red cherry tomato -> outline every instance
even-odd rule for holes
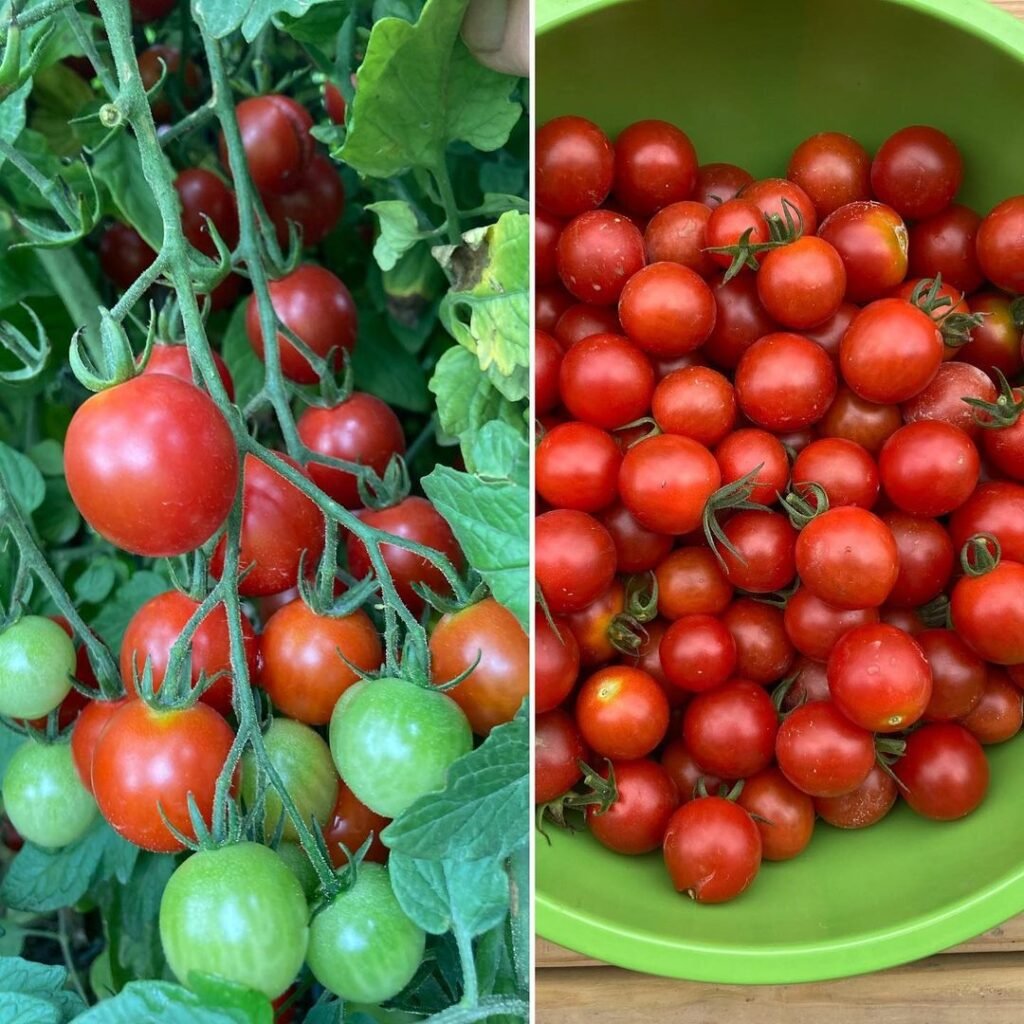
[[[751,815],[761,835],[763,860],[782,861],[794,858],[806,848],[812,838],[815,816],[815,805],[811,798],[793,786],[777,768],[769,767],[746,780],[736,802]]]
[[[1014,685],[1005,671],[989,666],[981,698],[961,723],[982,745],[991,745],[1005,742],[1018,734],[1024,722],[1024,694]]]
[[[534,410],[540,416],[555,409],[560,404],[559,373],[563,352],[557,341],[548,332],[537,329],[534,336],[534,368],[535,390]]]
[[[359,850],[372,833],[373,837],[365,855],[366,860],[377,863],[387,863],[388,852],[379,835],[391,820],[372,811],[359,801],[343,782],[339,785],[337,800],[331,817],[322,828],[327,851],[335,868],[341,868],[349,862],[343,847],[353,854]]]
[[[264,195],[264,206],[275,228],[279,244],[285,249],[289,243],[289,220],[298,226],[303,244],[307,247],[316,246],[327,237],[338,222],[344,210],[345,198],[344,187],[337,167],[324,154],[314,153],[300,178],[289,192],[282,195]]]
[[[595,512],[610,505],[617,497],[617,478],[622,456],[615,439],[604,431],[587,423],[570,422],[556,425],[543,436],[536,450],[536,486],[538,494],[553,507],[572,508],[587,512]]]
[[[613,762],[617,798],[606,811],[601,812],[598,805],[588,805],[586,814],[588,827],[596,839],[603,845],[620,854],[639,855],[653,851],[662,845],[669,819],[680,801],[674,782],[664,767],[656,761],[641,759]],[[607,767],[600,774],[608,778]]]
[[[954,142],[940,130],[926,126],[911,126],[899,130],[885,140],[873,159],[870,174],[872,190],[877,198],[891,206],[904,218],[917,220],[935,215],[949,206],[959,189],[963,175],[962,159]]]
[[[741,598],[733,602],[721,616],[733,637],[737,650],[737,676],[764,685],[773,683],[785,677],[793,662],[795,651],[785,632],[783,614],[780,609],[751,598]]]
[[[757,279],[758,295],[765,309],[779,324],[797,330],[804,330],[818,327],[834,316],[842,304],[846,288],[846,270],[838,252],[827,242],[813,235],[805,235],[786,245],[769,251],[763,256]]]
[[[717,794],[723,780],[701,770],[681,739],[674,739],[667,743],[661,753],[661,762],[676,786],[680,803],[684,803],[696,798],[698,783],[703,780],[706,793]]]
[[[683,355],[696,349],[708,338],[715,324],[716,310],[714,296],[702,277],[695,271],[674,262],[661,262],[651,264],[637,271],[625,284],[619,300],[619,315],[624,331],[639,348],[655,357],[670,358]]]
[[[822,132],[807,139],[794,150],[787,169],[787,177],[802,188],[811,200],[819,219],[823,219],[840,207],[850,203],[869,199],[871,194],[870,179],[871,158],[863,146],[850,136],[835,132]]]
[[[161,344],[154,345],[142,374],[164,374],[175,377],[188,383],[196,383],[186,344]],[[213,358],[219,376],[230,400],[234,400],[234,386],[229,370],[219,354],[213,351]]]
[[[744,428],[730,433],[717,447],[714,454],[719,466],[723,486],[749,476],[753,485],[749,500],[758,504],[771,505],[777,501],[781,493],[785,491],[790,475],[789,457],[783,444],[775,435],[759,429]]]
[[[642,416],[648,411],[655,386],[654,372],[647,357],[624,337],[612,334],[597,334],[578,342],[563,356],[559,372],[560,390],[563,402],[573,417],[610,431]]]
[[[575,685],[579,673],[580,661],[579,646],[572,631],[564,619],[554,619],[554,629],[540,609],[536,609],[534,620],[535,659],[534,672],[535,691],[534,698],[535,710],[538,715],[557,707],[568,697]]]
[[[615,198],[628,212],[647,217],[673,203],[689,199],[695,188],[697,177],[697,158],[692,144],[684,132],[664,121],[646,120],[633,123],[619,134],[615,142],[615,170],[613,190]]]
[[[988,789],[989,767],[982,747],[967,729],[954,723],[939,723],[924,726],[907,736],[905,752],[893,766],[903,796],[912,809],[922,816],[936,820],[954,820],[969,814],[981,803]]]
[[[174,183],[182,208],[182,229],[187,240],[199,251],[211,257],[217,257],[217,248],[208,229],[211,222],[229,249],[234,249],[238,241],[238,216],[234,193],[218,176],[203,168],[190,168],[179,173]]]
[[[707,547],[685,546],[671,551],[656,567],[659,615],[671,620],[694,614],[719,615],[728,608],[733,596],[733,587],[728,581],[715,555]]]
[[[929,721],[947,721],[966,717],[978,703],[984,691],[986,679],[986,666],[951,629],[926,629],[917,633],[914,638],[924,654],[932,673],[932,693],[923,717]]]
[[[958,351],[958,358],[977,367],[995,378],[994,370],[999,369],[1006,377],[1013,378],[1024,369],[1024,355],[1021,332],[1015,321],[1009,298],[1001,294],[986,292],[971,296],[972,312],[983,315],[983,323],[971,329],[971,340]]]
[[[733,387],[724,375],[707,367],[693,366],[673,371],[663,378],[655,388],[651,402],[651,412],[659,427],[665,432],[685,435],[708,447],[714,446],[725,439],[735,424],[737,411]]]
[[[896,582],[887,599],[888,603],[900,607],[917,607],[927,603],[944,591],[952,573],[955,554],[954,545],[942,524],[931,518],[910,515],[899,511],[885,513],[882,519],[891,531],[897,547],[899,568]]]
[[[614,579],[608,589],[584,609],[569,614],[564,618],[578,644],[580,663],[584,668],[592,669],[613,659],[618,652],[613,642],[613,624],[616,617],[623,613],[625,606],[625,587],[621,581]]]
[[[792,487],[801,493],[807,493],[806,484],[815,483],[824,488],[830,507],[853,505],[868,509],[873,507],[878,497],[879,485],[878,469],[874,461],[865,449],[854,442],[839,438],[824,438],[813,442],[800,452],[792,466]]]
[[[159,44],[154,44],[138,54],[139,75],[144,89],[149,93],[163,77],[164,81],[161,91],[151,105],[153,118],[157,125],[170,123],[174,117],[174,110],[168,96],[168,80],[177,79],[180,74],[182,104],[190,110],[196,106],[202,82],[202,75],[197,65],[190,60],[186,60],[184,72],[181,72],[181,53],[177,47]],[[94,77],[90,73],[87,78]]]
[[[575,710],[577,723],[585,743],[598,754],[614,759],[632,759],[646,756],[663,740],[669,724],[669,705],[664,693],[653,677],[639,669],[619,665],[600,669],[582,683],[577,697]]]
[[[600,206],[609,194],[612,185],[615,157],[611,143],[598,126],[581,117],[565,116],[550,120],[537,131],[535,149],[536,198],[540,206],[558,217],[569,218]]]
[[[878,613],[876,608],[854,609],[841,609],[833,607],[805,588],[800,588],[789,598],[784,611],[784,622],[787,635],[797,650],[806,657],[819,661],[825,661],[839,640],[852,630],[860,626],[878,622]]]
[[[1024,482],[1024,417],[1021,413],[1024,408],[1024,388],[1014,388],[1010,400],[1016,409],[1016,418],[1003,424],[986,426],[981,435],[982,448],[987,463],[997,471],[1014,480]],[[1000,405],[1006,400],[1000,398]]]
[[[580,780],[582,773],[579,762],[589,756],[582,738],[572,717],[561,709],[554,709],[537,716],[535,724],[534,753],[535,799],[536,804],[547,803],[561,796]]]
[[[757,293],[756,275],[745,270],[727,282],[720,280],[712,282],[712,290],[715,296],[717,311],[715,327],[701,351],[715,365],[728,370],[736,367],[744,351],[760,338],[776,330],[776,325],[761,303]]]
[[[622,327],[614,307],[589,305],[581,302],[569,307],[559,316],[554,328],[554,336],[562,350],[567,350],[578,342],[597,334],[622,334]]]
[[[557,244],[557,262],[559,277],[567,290],[580,301],[598,305],[616,303],[625,284],[645,263],[643,237],[640,231],[627,217],[609,210],[592,210],[575,217],[562,231]]]
[[[839,208],[829,215],[822,224],[818,234],[838,251],[846,269],[847,278],[846,301],[862,304],[880,298],[904,280],[908,265],[908,231],[902,219],[891,207],[875,202],[853,202]]]
[[[344,125],[346,118],[346,104],[343,95],[338,87],[331,81],[324,84],[324,105],[329,117],[335,124]]]
[[[733,253],[710,251],[742,244],[759,245],[769,241],[769,229],[762,212],[756,204],[744,198],[733,198],[712,209],[705,228],[705,239],[707,254],[714,263],[723,268],[729,267],[734,259]]]
[[[974,490],[980,471],[980,459],[975,445],[963,431],[944,422],[929,420],[909,423],[895,432],[885,443],[879,457],[879,474],[887,497],[900,509],[911,514],[937,517],[949,513],[964,503]]]
[[[675,686],[690,692],[701,692],[720,686],[730,678],[736,666],[736,645],[728,629],[718,618],[708,615],[690,615],[677,619],[668,626],[660,642],[659,656],[666,678]]]
[[[814,800],[814,809],[821,818],[829,824],[843,829],[860,829],[875,824],[887,815],[894,805],[898,796],[898,788],[890,773],[876,764],[862,784],[849,793],[836,797],[819,797]]]
[[[840,387],[833,402],[817,426],[821,435],[827,437],[839,437],[858,443],[873,455],[877,455],[886,439],[903,424],[899,406],[892,404],[876,404],[861,398],[847,387]]]
[[[300,180],[313,154],[312,118],[304,108],[288,96],[273,94],[243,99],[237,106],[235,112],[249,170],[253,183],[259,191],[277,194],[284,193],[293,188]],[[220,159],[225,168],[229,166],[226,142],[220,135]]]
[[[670,536],[653,532],[640,525],[626,507],[619,502],[602,512],[598,518],[611,535],[616,551],[618,573],[642,573],[655,569],[671,551],[673,542]]]
[[[997,392],[989,376],[978,367],[960,361],[951,361],[942,363],[930,384],[913,398],[901,406],[904,421],[908,424],[923,420],[936,420],[958,428],[974,440],[978,439],[982,429],[974,417],[974,409],[962,399],[971,398],[991,403],[996,400]]]
[[[712,208],[734,197],[754,180],[752,175],[744,169],[730,163],[710,163],[699,166],[697,172],[697,181],[692,199]]]
[[[537,583],[551,612],[559,615],[583,609],[606,591],[614,576],[616,564],[615,547],[607,530],[593,516],[574,510],[560,510],[545,513],[537,518],[535,524],[535,567]]]
[[[535,210],[533,223],[534,273],[536,284],[545,286],[556,284],[558,280],[556,256],[557,241],[563,227],[563,221],[543,208]]]
[[[118,700],[108,701],[95,700],[89,701],[79,714],[72,731],[70,743],[72,757],[77,776],[86,790],[92,793],[92,770],[93,758],[97,743],[112,718],[129,699],[123,698]]]
[[[786,516],[772,511],[754,509],[735,512],[724,523],[723,530],[727,543],[722,543],[720,552],[727,578],[736,588],[754,594],[768,594],[787,588],[795,576],[794,548],[797,534]]]
[[[817,227],[817,215],[812,201],[800,186],[783,178],[769,178],[759,180],[745,187],[740,194],[743,199],[755,204],[765,217],[779,218],[784,226],[792,219],[805,235],[813,235]]]
[[[746,680],[736,679],[714,689],[697,694],[685,708],[683,720],[683,740],[698,765],[706,771],[723,778],[746,778],[766,768],[772,761],[779,718],[770,698],[762,687]]]
[[[940,275],[946,284],[968,294],[977,290],[982,286],[984,279],[976,253],[976,238],[981,219],[972,209],[953,203],[942,211],[913,225],[909,230],[909,273],[910,277],[933,278]]]
[[[859,311],[859,307],[844,301],[835,314],[823,323],[814,328],[802,331],[803,335],[822,347],[834,363],[838,363],[841,340],[847,329]]]
[[[154,261],[156,254],[133,227],[114,221],[105,230],[100,240],[99,251],[100,266],[107,278],[118,288],[123,291],[130,287],[134,282]]]
[[[659,211],[647,224],[644,234],[645,251],[648,263],[667,261],[683,265],[706,279],[715,274],[716,264],[704,250],[708,244],[706,240],[706,229],[711,210],[701,202],[684,201],[672,204]]]
[[[1003,558],[1011,561],[1024,563],[1024,486],[1010,481],[988,481],[978,485],[971,497],[951,515],[948,528],[953,547],[958,553],[964,545],[974,534],[985,533],[994,536],[999,543]]]
[[[1024,663],[1024,564],[1003,560],[990,571],[978,576],[966,575],[961,577],[953,588],[950,607],[953,627],[971,648],[984,659],[1002,665],[1014,665]]]
[[[977,258],[984,276],[997,287],[1012,293],[1024,292],[1024,257],[1021,252],[1020,240],[1024,227],[1024,196],[1016,196],[999,203],[982,221],[978,228],[976,239]]]

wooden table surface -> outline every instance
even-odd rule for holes
[[[818,1024],[817,1016],[825,1013],[829,1024],[1024,1024],[1024,918],[1023,914],[969,942],[932,957],[902,967],[833,982],[783,986],[740,987],[676,981],[610,967],[537,937],[536,1024],[758,1024],[792,1024],[802,1013],[809,1024]],[[1024,0],[991,0],[995,4],[1024,20]]]

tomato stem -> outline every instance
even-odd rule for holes
[[[998,565],[1001,558],[1001,546],[998,540],[992,533],[977,533],[968,539],[960,553],[960,562],[963,572],[967,575],[974,577],[985,575],[990,572]]]

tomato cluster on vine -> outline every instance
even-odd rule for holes
[[[855,139],[831,131],[797,145],[783,177],[760,179],[731,163],[700,164],[688,135],[666,121],[638,121],[610,141],[597,124],[569,115],[541,126],[536,141],[536,248],[537,578],[536,799],[560,824],[569,809],[583,809],[594,838],[616,852],[636,855],[661,849],[674,887],[705,903],[732,899],[751,885],[763,861],[795,858],[811,841],[817,819],[843,829],[880,822],[900,799],[924,817],[946,821],[969,814],[984,800],[990,773],[983,745],[1008,741],[1021,729],[1024,680],[1024,403],[1020,292],[1024,290],[1024,195],[1007,199],[984,216],[955,201],[964,176],[961,153],[946,133],[921,125],[898,130],[872,155]]]

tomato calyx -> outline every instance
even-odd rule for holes
[[[875,742],[876,762],[883,772],[890,776],[901,790],[907,789],[897,776],[892,767],[904,754],[906,750],[906,740],[887,736],[877,736]]]
[[[722,283],[727,283],[738,275],[743,269],[749,269],[755,272],[759,270],[758,254],[785,246],[802,236],[804,228],[803,216],[799,209],[787,199],[783,197],[782,204],[784,213],[763,215],[769,234],[769,241],[757,243],[750,241],[754,228],[749,228],[743,232],[738,241],[730,245],[704,248],[703,253],[722,254],[729,255],[732,260],[724,275]]]
[[[1004,429],[1016,425],[1024,412],[1024,390],[1012,386],[1002,371],[995,367],[999,388],[999,394],[995,401],[991,402],[972,397],[964,397],[960,400],[972,407],[974,422],[985,429],[995,430]]]
[[[720,784],[718,793],[709,793],[707,786],[707,777],[702,775],[697,780],[694,787],[694,799],[700,799],[715,796],[733,803],[737,802],[744,788],[745,780],[740,779],[730,785],[724,781]]]
[[[618,798],[618,792],[613,763],[605,758],[607,778],[580,758],[577,762],[583,777],[574,789],[547,803],[538,805],[536,823],[537,830],[550,844],[550,838],[545,830],[545,824],[549,823],[573,833],[578,827],[570,817],[571,812],[583,812],[590,806],[597,806],[596,814],[604,814]]]
[[[917,609],[917,615],[926,628],[934,629],[938,628],[947,629],[951,628],[951,609],[949,597],[944,594],[940,594],[931,601]]]
[[[799,677],[798,671],[781,680],[772,691],[771,700],[781,720],[807,702],[807,692],[802,693],[792,708],[784,711],[783,706],[788,696]]]
[[[982,325],[987,314],[979,313],[960,313],[954,311],[956,304],[948,295],[942,294],[943,284],[941,274],[937,274],[934,278],[925,278],[919,281],[914,288],[908,301],[935,320],[942,336],[944,345],[949,348],[959,348],[971,341],[971,330]],[[939,312],[949,306],[947,313]]]
[[[741,553],[728,538],[718,518],[723,512],[744,510],[761,511],[769,511],[766,505],[749,500],[757,484],[757,477],[765,464],[760,463],[744,476],[721,487],[711,495],[705,505],[702,516],[703,531],[711,550],[724,569],[728,567],[718,548],[719,544],[742,564],[746,566],[746,560]]]
[[[814,482],[808,481],[800,484],[806,493],[793,490],[781,498],[781,503],[791,523],[796,529],[800,530],[829,509],[829,502],[827,494],[822,486]]]
[[[800,581],[796,578],[790,585],[780,590],[770,593],[759,593],[740,591],[743,596],[760,603],[781,609],[785,609],[793,595],[800,589]]]
[[[641,442],[659,435],[663,432],[653,417],[645,416],[625,424],[612,431],[616,439],[630,437],[625,445],[626,449],[630,449]],[[633,436],[629,436],[631,431],[638,431],[640,427],[647,428]]]
[[[106,308],[100,308],[100,326],[101,356],[99,364],[86,355],[82,345],[83,328],[79,328],[72,337],[69,352],[69,359],[75,376],[88,391],[97,392],[112,388],[129,380],[138,375],[140,366],[144,367],[150,356],[156,335],[155,319],[151,318],[143,350],[136,360],[130,341],[124,328]]]
[[[997,567],[1001,559],[1001,546],[998,540],[992,533],[977,533],[970,537],[965,543],[960,553],[960,564],[965,575],[975,577],[986,575]]]
[[[6,384],[15,385],[34,380],[43,372],[51,351],[51,345],[46,330],[33,309],[27,303],[21,306],[33,322],[36,337],[34,342],[29,340],[19,329],[9,322],[0,323],[0,345],[16,359],[17,367],[12,369],[0,370],[0,381]]]
[[[650,637],[643,625],[657,617],[658,585],[654,571],[644,573],[631,576],[626,580],[623,610],[612,618],[606,629],[606,635],[611,646],[622,654],[636,655]]]

